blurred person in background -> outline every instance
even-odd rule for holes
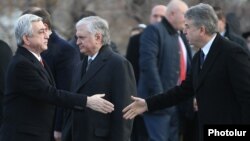
[[[3,100],[5,84],[4,79],[5,79],[5,75],[7,70],[8,64],[9,63],[11,58],[13,54],[11,49],[7,43],[2,40],[0,40],[0,128],[2,123],[3,104]]]
[[[250,51],[250,31],[243,33],[242,35],[245,39],[247,43],[248,48]]]
[[[140,42],[141,32],[143,32],[143,29],[147,28],[145,27],[147,26],[143,24],[139,24],[138,27],[140,27],[141,31],[138,33],[137,34],[130,37],[128,45],[126,54],[126,58],[130,61],[134,69],[136,80],[137,84],[138,83],[139,73],[139,65],[138,60],[139,62],[139,52]],[[149,17],[150,24],[154,24],[161,21],[162,17],[164,17],[164,16],[166,12],[166,6],[162,5],[155,5],[152,9],[151,11],[150,18]]]
[[[141,23],[142,24],[139,24],[131,29],[130,36],[130,37],[140,34],[146,27],[146,25]]]
[[[142,33],[140,38],[139,59],[139,69],[138,94],[139,97],[144,98],[154,95],[157,95],[165,92],[185,80],[185,75],[189,68],[191,60],[192,55],[191,54],[190,48],[184,34],[181,32],[184,28],[184,15],[188,8],[187,4],[183,1],[179,0],[171,0],[167,5],[167,9],[163,16],[156,16],[157,22],[154,24],[148,25],[146,29]],[[147,112],[144,114],[142,116],[146,126],[147,132],[149,136],[149,140],[156,141],[179,141],[180,129],[180,109],[183,114],[184,111],[176,106],[174,106],[160,111],[154,112]],[[193,113],[193,107],[192,100],[191,98],[189,106]],[[187,108],[186,104],[184,107]],[[188,130],[191,131],[190,127]]]
[[[226,18],[223,10],[219,7],[213,7],[217,15],[218,19],[218,29],[220,34],[227,39],[229,39],[229,40],[234,42],[238,44],[242,47],[248,50],[246,42],[242,37],[234,33],[233,31],[226,20]]]
[[[229,27],[231,28],[232,32],[233,32],[238,35],[240,36],[241,34],[241,30],[240,32],[241,27],[240,18],[237,16],[235,12],[230,12],[226,14],[226,20]]]
[[[146,25],[142,26],[141,24],[138,25],[141,25],[141,31],[137,34],[129,38],[129,41],[126,54],[126,58],[130,61],[133,67],[136,80],[137,85],[138,84],[139,76],[139,70],[140,72],[139,65],[139,56],[140,38],[142,33]],[[134,121],[133,128],[131,137],[131,141],[146,141],[148,138],[147,130],[146,130],[144,121],[142,117],[140,116],[139,116],[134,119]],[[165,5],[155,5],[152,9],[150,14],[149,19],[150,24],[155,24],[159,22],[161,22],[162,17],[164,17],[167,9]]]

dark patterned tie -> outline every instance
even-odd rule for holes
[[[204,59],[205,55],[201,49],[200,51],[200,68],[201,70],[204,62]]]
[[[88,61],[86,69],[86,72],[88,70],[93,60],[93,59],[90,58]]]

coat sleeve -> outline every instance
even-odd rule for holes
[[[187,76],[185,80],[183,81],[182,82],[180,86],[176,86],[165,93],[157,95],[152,96],[146,99],[146,101],[148,108],[149,111],[155,111],[170,107],[171,106],[172,106],[189,99],[190,97],[194,96],[194,93],[192,81],[192,69],[191,71]]]
[[[112,96],[111,94],[112,103],[114,104],[115,108],[114,112],[111,115],[111,137],[109,141],[127,141],[129,140],[132,129],[132,120],[127,120],[123,119],[123,115],[122,110],[125,106],[131,103],[131,99],[130,96],[132,95],[136,96],[136,84],[134,75],[133,70],[131,65],[127,60],[123,60],[123,62],[118,64],[114,70],[116,70],[115,75],[113,75],[112,82],[112,91],[111,89]]]
[[[149,90],[147,90],[151,96],[152,95],[158,94],[163,92],[164,89],[163,88],[160,77],[158,65],[158,58],[160,43],[159,33],[156,28],[151,25],[152,26],[148,26],[143,32],[141,36],[140,43],[141,44],[140,47],[139,52],[140,56],[139,59],[140,75],[144,78],[143,82],[144,82],[146,86],[145,87]]]
[[[20,91],[25,95],[33,98],[39,100],[53,104],[70,108],[81,109],[83,109],[86,105],[86,103],[87,97],[83,95],[74,94],[67,91],[62,90],[58,90],[53,86],[48,83],[48,81],[42,77],[41,70],[40,70],[32,64],[28,62],[22,61],[15,66],[14,71],[14,76],[12,77],[16,77],[16,81],[12,82],[13,87]]]

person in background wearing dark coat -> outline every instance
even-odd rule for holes
[[[1,128],[2,121],[3,103],[4,88],[5,86],[4,80],[8,64],[12,56],[12,52],[8,44],[1,40],[0,41],[0,126]]]
[[[110,37],[108,23],[103,19],[97,16],[92,16],[81,19],[76,25],[76,29],[77,45],[79,46],[80,52],[85,54],[86,56],[78,66],[74,78],[74,91],[78,93],[88,93],[90,97],[94,93],[104,93],[106,94],[105,98],[114,104],[115,110],[109,114],[101,114],[92,110],[78,111],[73,109],[72,116],[72,141],[78,141],[82,140],[87,141],[129,141],[132,129],[132,121],[128,121],[122,118],[122,110],[127,104],[131,102],[130,95],[136,95],[136,84],[132,67],[129,61],[120,55],[112,51],[110,47]]]
[[[198,109],[199,131],[199,141],[203,141],[204,139],[203,133],[208,133],[208,131],[204,131],[204,125],[222,125],[227,124],[227,125],[250,124],[250,113],[249,109],[250,105],[250,57],[248,52],[237,44],[234,43],[222,37],[218,32],[218,19],[213,7],[207,4],[200,3],[200,4],[191,7],[185,14],[185,27],[184,32],[190,44],[200,49],[194,56],[191,65],[191,71],[187,76],[186,80],[182,82],[180,86],[177,86],[160,95],[153,96],[145,99],[133,97],[131,98],[135,101],[123,110],[125,119],[133,119],[136,115],[141,114],[146,111],[154,111],[165,108],[186,100],[190,97],[195,96],[197,100]]]
[[[131,37],[130,37],[128,45],[126,54],[126,58],[130,61],[133,67],[136,79],[137,84],[138,83],[139,77],[139,55],[140,39],[141,33],[135,35]],[[166,6],[164,5],[156,5],[152,8],[151,12],[149,22],[150,20],[150,24],[154,24],[161,21],[162,17],[164,17],[164,16],[166,12]]]
[[[26,14],[19,17],[15,25],[15,35],[18,46],[15,56],[12,59],[9,64],[5,81],[6,87],[4,95],[3,118],[3,122],[0,133],[0,141],[50,141],[53,134],[53,125],[55,113],[55,105],[63,106],[81,111],[82,110],[84,111],[90,109],[108,114],[114,110],[113,104],[102,98],[104,94],[88,96],[86,94],[78,94],[56,89],[53,77],[46,62],[42,60],[41,53],[46,50],[49,38],[49,34],[47,28],[44,24],[41,17],[30,14]]]
[[[133,67],[136,80],[137,85],[138,84],[139,76],[139,70],[140,72],[139,65],[139,53],[140,41],[141,33],[138,34],[131,37],[130,37],[127,49],[126,57],[131,63]],[[131,141],[143,141],[147,140],[148,137],[144,122],[141,116],[139,116],[134,119],[134,121],[133,128],[131,137]],[[166,11],[166,6],[164,5],[156,5],[152,8],[149,21],[151,23],[149,24],[154,24],[160,22],[162,18],[165,15]]]
[[[246,32],[245,31],[242,35],[244,39],[245,37],[246,43],[247,41],[248,50],[250,50],[250,31]]]
[[[228,39],[238,44],[242,47],[248,50],[246,42],[242,37],[234,33],[231,29],[228,23],[227,23],[225,15],[223,10],[219,7],[213,7],[217,15],[218,19],[218,29],[220,34],[227,39]]]
[[[44,23],[49,33],[50,32],[51,33],[48,42],[48,49],[45,51],[41,53],[42,57],[48,65],[51,71],[55,81],[56,87],[58,89],[66,90],[69,91],[71,87],[73,71],[76,63],[80,62],[80,58],[76,50],[70,46],[70,44],[59,36],[55,31],[53,27],[50,14],[46,10],[39,7],[31,7],[23,12],[23,14],[33,14],[42,17]],[[56,141],[60,141],[61,140],[61,136],[62,126],[64,118],[63,113],[64,109],[61,107],[57,107],[56,110],[54,137]]]
[[[148,25],[146,29],[142,33],[140,40],[139,56],[139,65],[140,73],[139,71],[138,92],[138,96],[142,98],[163,93],[175,86],[185,79],[185,74],[188,70],[190,65],[191,59],[191,52],[188,44],[185,38],[185,35],[181,32],[184,28],[184,14],[188,8],[187,4],[183,1],[179,0],[171,0],[167,5],[167,9],[161,21],[155,24]],[[168,140],[175,141],[179,141],[180,130],[179,107],[174,106],[155,112],[148,112],[142,115],[149,136],[149,140],[160,141],[164,141]],[[190,106],[192,110],[192,104]]]

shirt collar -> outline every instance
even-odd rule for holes
[[[39,61],[43,60],[42,59],[40,55],[38,55],[35,53],[29,50],[27,51],[31,52],[38,60]]]
[[[99,52],[97,52],[97,53],[92,56],[93,57],[89,56],[88,55],[88,60],[91,59],[92,59],[92,61],[95,59]]]
[[[200,49],[203,51],[203,52],[205,56],[205,59],[209,51],[214,40],[216,36],[216,33],[205,46]]]
[[[224,32],[220,32],[220,34],[223,38],[225,35],[226,31],[222,31]]]

